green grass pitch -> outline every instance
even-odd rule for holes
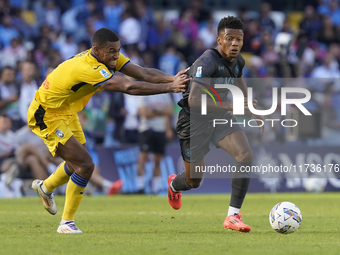
[[[339,193],[308,194],[300,193],[259,194],[248,194],[242,209],[245,223],[252,227],[252,232],[245,234],[224,229],[222,224],[226,216],[230,194],[218,195],[192,195],[184,194],[182,208],[176,212],[169,205],[166,197],[152,196],[84,197],[76,216],[76,225],[85,233],[81,235],[65,235],[56,233],[63,209],[64,197],[56,197],[56,202],[59,210],[56,216],[51,216],[44,210],[39,197],[34,197],[18,199],[0,199],[0,254],[69,254],[101,254],[229,254],[271,254],[275,255],[282,254],[288,255],[297,254],[340,254],[340,214]],[[303,217],[301,228],[296,232],[289,235],[278,234],[270,227],[268,216],[271,209],[275,204],[284,201],[294,202],[300,209]]]

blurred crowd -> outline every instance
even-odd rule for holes
[[[222,17],[230,14],[239,16],[244,21],[244,45],[241,53],[247,62],[243,72],[248,85],[253,87],[255,97],[263,109],[271,108],[272,87],[303,87],[312,92],[312,98],[306,107],[316,116],[308,123],[314,123],[315,129],[306,135],[303,130],[294,137],[287,138],[287,131],[280,125],[266,128],[265,137],[261,138],[257,128],[245,128],[252,143],[305,143],[321,145],[340,145],[340,70],[340,4],[338,0],[319,0],[318,4],[305,6],[300,10],[289,10],[273,11],[270,2],[261,2],[257,10],[249,10],[245,7],[241,7],[237,10],[211,10],[206,8],[202,0],[183,1],[176,10],[155,9],[145,0],[25,0],[0,0],[0,112],[9,116],[11,120],[11,131],[15,132],[26,127],[26,112],[35,92],[47,75],[63,61],[74,55],[91,47],[91,37],[98,28],[107,27],[119,34],[122,46],[122,52],[135,63],[147,67],[158,68],[169,74],[174,74],[190,65],[207,49],[216,46],[217,24]],[[86,130],[92,138],[95,145],[116,146],[126,143],[138,143],[139,111],[138,101],[135,97],[118,93],[100,92],[95,94],[84,110],[87,120]],[[171,94],[174,109],[171,124],[174,129],[179,108],[176,104],[182,94]],[[270,118],[281,119],[289,117],[281,116],[279,106],[277,110]],[[176,135],[169,136],[172,142],[176,141]]]

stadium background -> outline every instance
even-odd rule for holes
[[[7,113],[13,120],[13,132],[24,126],[27,108],[35,91],[49,72],[64,60],[90,47],[92,34],[99,28],[107,27],[117,32],[121,38],[122,50],[133,62],[143,66],[159,68],[168,73],[174,74],[179,70],[187,67],[208,48],[215,46],[216,26],[221,18],[228,15],[239,16],[245,23],[244,45],[241,54],[247,61],[242,75],[251,81],[260,81],[260,85],[255,87],[255,95],[264,109],[270,108],[272,87],[288,86],[284,79],[304,80],[303,86],[312,92],[313,97],[307,106],[314,116],[304,120],[293,107],[288,112],[300,120],[300,127],[293,130],[280,127],[266,127],[265,137],[261,137],[257,129],[249,128],[244,129],[255,151],[255,163],[262,162],[277,164],[340,164],[340,138],[340,68],[340,9],[338,0],[310,1],[237,1],[237,5],[230,1],[164,1],[144,1],[140,0],[130,1],[109,0],[103,1],[58,1],[0,0],[0,102],[11,100],[11,104],[1,105],[1,111]],[[134,181],[139,148],[130,143],[129,131],[136,131],[138,122],[135,98],[117,93],[100,92],[92,98],[85,110],[88,120],[86,130],[90,133],[99,157],[103,176],[113,180],[124,178],[124,183],[123,192],[135,192]],[[309,175],[283,175],[279,178],[263,179],[257,178],[251,183],[250,191],[302,191]],[[166,175],[182,169],[178,142],[175,138],[169,142],[167,155],[162,164],[163,190],[166,186]],[[197,192],[228,192],[228,179],[207,179]],[[338,190],[340,186],[337,176],[317,172],[315,177],[327,180],[326,190]],[[225,159],[217,150],[207,159],[215,164],[234,163],[229,158]],[[21,191],[7,191],[2,180],[0,196],[19,196]],[[176,103],[180,95],[173,94],[175,112],[173,118],[174,126],[178,110]],[[151,177],[152,162],[147,167],[147,179]],[[271,117],[281,119],[279,108]]]

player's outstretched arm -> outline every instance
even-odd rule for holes
[[[151,95],[165,93],[174,92],[172,93],[184,92],[186,89],[186,84],[190,79],[185,75],[181,75],[172,82],[166,83],[157,84],[146,82],[132,81],[124,77],[115,76],[107,82],[101,85],[104,90],[120,92],[133,95]]]
[[[182,71],[178,72],[176,76],[165,73],[162,71],[157,69],[151,68],[145,68],[133,63],[128,63],[130,64],[126,65],[122,71],[124,74],[139,80],[142,80],[146,82],[155,83],[165,83],[172,82],[187,71],[187,69]]]

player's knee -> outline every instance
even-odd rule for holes
[[[80,167],[82,172],[87,174],[92,175],[92,173],[95,167],[95,165],[92,160],[84,160],[79,167]]]
[[[239,162],[252,162],[253,158],[253,154],[252,150],[248,149],[239,153],[238,154],[235,158],[236,161]]]
[[[189,186],[193,188],[198,188],[200,185],[200,183],[202,179],[190,179],[188,183]]]

